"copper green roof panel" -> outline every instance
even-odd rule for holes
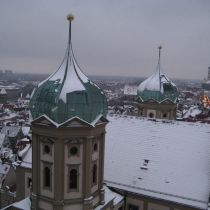
[[[31,114],[33,119],[37,118],[45,114],[54,121],[58,123],[62,123],[73,117],[78,117],[90,123],[95,120],[97,116],[101,114],[106,117],[107,109],[107,103],[106,98],[102,90],[96,85],[88,79],[80,69],[74,57],[71,41],[71,37],[69,34],[69,41],[66,53],[62,62],[62,63],[56,72],[48,77],[47,79],[40,83],[34,92],[31,99],[30,104],[30,108]]]

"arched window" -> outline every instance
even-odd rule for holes
[[[50,146],[46,144],[44,146],[44,152],[45,154],[49,154],[50,152]]]
[[[163,118],[167,118],[167,114],[165,112],[163,115]]]
[[[45,167],[44,168],[44,187],[50,187],[51,183],[51,169],[47,166]]]
[[[77,180],[78,182],[78,173],[76,169],[72,169],[70,172],[69,177],[69,189],[77,189],[78,185]]]
[[[149,113],[149,117],[152,118],[154,118],[154,114],[153,113]]]
[[[92,180],[93,184],[96,184],[97,182],[97,166],[98,165],[94,164],[92,170]]]
[[[98,148],[98,144],[96,143],[95,142],[93,148],[94,152],[97,152]]]

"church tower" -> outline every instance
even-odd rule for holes
[[[176,86],[166,75],[161,72],[161,67],[160,63],[161,59],[161,51],[162,47],[160,45],[158,48],[159,52],[158,63],[157,68],[155,73],[145,80],[140,84],[137,91],[138,105],[138,111],[140,116],[151,118],[156,118],[173,120],[176,119],[176,106],[178,95],[178,90]]]
[[[32,123],[32,180],[31,209],[64,210],[90,210],[99,205],[104,203],[104,186],[103,188],[104,161],[105,127],[108,121],[106,120],[107,104],[105,96],[103,92],[97,85],[90,81],[84,73],[80,69],[75,59],[72,47],[71,28],[71,24],[74,18],[71,14],[67,18],[69,22],[69,39],[67,49],[63,60],[58,70],[38,85],[32,96],[30,107],[31,115],[33,120]]]

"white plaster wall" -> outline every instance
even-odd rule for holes
[[[166,206],[161,205],[152,203],[148,203],[148,210],[170,210],[170,208]]]
[[[128,197],[127,197],[126,201],[127,205],[126,209],[128,209],[128,204],[132,204],[138,206],[139,208],[139,210],[143,210],[144,206],[144,201],[141,200]]]
[[[53,206],[49,203],[44,201],[39,200],[39,204],[38,202],[39,208],[47,210],[53,210]]]
[[[25,175],[25,197],[28,197],[30,195],[31,191],[30,187],[29,189],[28,186],[28,178],[31,178],[32,180],[32,174],[28,172],[26,172]]]

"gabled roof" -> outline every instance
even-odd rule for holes
[[[95,127],[97,125],[101,124],[108,123],[108,120],[101,114],[100,114],[90,123],[78,117],[73,117],[69,119],[62,123],[57,123],[51,119],[46,115],[43,115],[35,119],[31,122],[32,126],[34,124],[44,125],[45,126],[49,126],[57,128],[64,127]]]

